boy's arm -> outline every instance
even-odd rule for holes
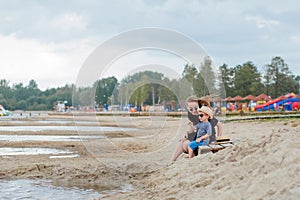
[[[210,135],[208,134],[205,135],[197,139],[196,140],[197,144],[198,143],[203,140],[207,139]]]

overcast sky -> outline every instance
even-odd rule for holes
[[[300,1],[294,0],[276,1],[272,0],[256,1],[220,0],[191,0],[187,1],[175,0],[170,1],[156,0],[122,0],[117,1],[95,0],[76,0],[72,1],[50,0],[39,1],[35,0],[0,0],[0,79],[7,79],[13,84],[23,82],[26,86],[31,79],[36,80],[40,89],[44,89],[61,86],[67,83],[74,83],[83,64],[89,55],[100,45],[118,34],[138,28],[149,27],[155,27],[177,31],[192,39],[204,48],[217,67],[225,63],[231,67],[251,61],[262,71],[262,67],[271,62],[272,57],[279,56],[285,60],[293,74],[300,75]],[[117,66],[113,66],[107,71],[112,75],[117,72],[128,70],[129,65],[137,67],[148,64],[136,60],[137,58],[151,60],[151,56],[146,52],[140,52],[135,57],[135,62],[129,55]],[[166,65],[177,65],[179,71],[183,70],[183,60],[166,56],[162,53],[162,58],[154,63]],[[170,62],[160,63],[170,58]]]

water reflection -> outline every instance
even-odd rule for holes
[[[0,121],[0,125],[4,125],[11,124],[9,125],[19,124],[17,125],[24,124],[28,124],[32,123],[39,124],[71,124],[75,124],[75,123],[74,121],[66,120],[56,121],[58,120],[51,120],[47,119],[49,120],[42,120],[44,121],[38,120],[30,120],[25,121],[17,120],[12,120],[10,121],[6,120]],[[84,125],[86,124],[98,126],[99,124],[99,122],[89,121],[79,121],[77,122],[76,123],[76,125]]]
[[[74,158],[79,157],[79,154],[73,154],[69,155],[61,155],[49,156],[50,159],[57,158]]]
[[[62,150],[51,148],[8,148],[10,147],[4,148],[0,148],[0,156],[4,156],[21,155],[32,155],[49,154],[70,154],[74,152],[67,150]]]
[[[131,131],[136,129],[130,128],[111,127],[97,126],[0,126],[0,131],[86,131],[101,132],[105,132],[124,131]]]
[[[46,181],[30,180],[0,180],[0,186],[1,190],[0,195],[0,199],[14,199],[47,200],[51,199],[60,200],[70,199],[75,200],[87,199],[88,200],[92,199],[101,198],[103,195],[93,190],[84,190],[76,187],[70,188],[55,186],[51,185],[51,183]]]
[[[72,136],[62,135],[61,136],[55,135],[0,135],[0,141],[16,142],[27,141],[45,141],[58,142],[56,141],[63,142],[67,142],[72,141],[70,142],[82,141],[88,139],[102,139],[106,137],[104,136],[96,136],[88,135],[80,136],[76,135]]]

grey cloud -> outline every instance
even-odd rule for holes
[[[243,2],[235,0],[191,1],[176,0],[172,1],[146,0],[103,1],[93,0],[84,1],[80,0],[70,1],[53,0],[49,1],[21,0],[0,1],[0,34],[8,35],[13,33],[22,38],[35,38],[42,41],[59,43],[64,41],[90,38],[101,43],[104,38],[109,38],[119,33],[140,27],[161,27],[175,30],[185,34],[202,44],[210,52],[218,57],[226,56],[223,62],[230,62],[231,57],[247,57],[257,59],[262,55],[269,55],[280,53],[283,58],[291,59],[293,67],[297,59],[288,55],[299,49],[299,45],[294,43],[290,38],[300,34],[298,19],[300,18],[300,4],[298,0],[279,1],[275,2],[271,0],[255,2],[251,1]],[[58,20],[69,14],[75,18],[79,24],[72,24],[68,27],[63,27],[63,21]],[[255,21],[247,20],[247,16],[258,17],[266,20],[262,28],[257,27]]]

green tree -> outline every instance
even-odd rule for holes
[[[266,73],[264,77],[265,79],[265,84],[268,89],[268,94],[274,98],[275,98],[281,95],[285,95],[286,93],[293,92],[297,89],[297,85],[296,81],[294,77],[290,71],[288,66],[282,58],[278,56],[272,58],[271,62],[272,63],[265,66],[266,70]]]
[[[176,91],[182,87],[180,83],[174,79],[172,81],[167,78],[165,78],[164,81],[165,85],[160,85],[157,90],[158,94],[157,93],[158,98],[157,100],[157,104],[159,104],[163,102],[166,102],[170,100],[177,100],[181,99],[182,94],[182,90],[177,92]],[[176,96],[174,92],[176,92],[177,96]]]
[[[69,105],[72,105],[72,101],[73,87],[75,86],[67,84],[66,85],[62,87],[58,87],[56,90],[56,92],[52,95],[48,97],[51,99],[51,103],[50,101],[49,103],[55,104],[58,101],[67,101]]]
[[[189,95],[189,96],[194,95],[198,95],[199,97],[202,90],[201,89],[203,86],[203,84],[200,84],[200,81],[201,77],[197,69],[194,65],[190,65],[186,64],[184,67],[184,69],[182,75],[183,80],[188,83],[190,84],[190,89],[191,87],[194,92],[190,94]]]
[[[200,67],[200,75],[202,75],[197,77],[200,79],[200,84],[204,91],[204,95],[203,93],[202,96],[213,94],[215,94],[217,93],[216,84],[216,78],[215,74],[213,70],[212,63],[212,59],[211,61],[210,57],[205,57],[203,62]]]
[[[110,103],[111,105],[111,101],[112,95],[115,89],[117,88],[118,81],[114,76],[112,77],[104,78],[100,80],[99,80],[94,84],[96,85],[95,100],[97,104],[102,104],[102,105]]]
[[[195,95],[199,97],[205,96],[211,94],[210,90],[208,85],[203,77],[203,74],[202,76],[200,72],[197,76],[197,78],[195,82],[194,87]]]
[[[95,101],[94,97],[95,93],[95,90],[91,87],[77,87],[79,88],[75,88],[72,94],[73,94],[72,99],[72,105],[76,107],[85,106],[94,106]]]
[[[259,95],[262,91],[263,93],[263,85],[261,81],[261,76],[257,69],[257,68],[252,62],[248,61],[241,66],[240,65],[236,66],[234,70],[235,74],[234,81],[234,91],[235,91],[234,95],[237,95],[246,96],[250,94],[255,95]]]
[[[152,98],[149,98],[151,91],[151,85],[149,84],[144,84],[146,85],[137,86],[137,87],[130,96],[129,103],[133,104],[137,106],[141,106],[141,107],[145,104],[151,104],[149,100]],[[148,99],[148,103],[147,101]]]
[[[20,83],[16,84],[13,86],[14,96],[16,100],[16,101],[27,100],[27,99],[30,95],[26,87],[24,87],[23,83]],[[24,103],[23,105],[25,105]]]
[[[4,79],[1,79],[0,82],[0,94],[4,95],[3,96],[3,98],[12,98],[12,90],[9,85],[9,81]]]
[[[30,80],[28,85],[27,87],[27,91],[30,95],[31,96],[39,96],[41,92],[39,88],[38,89],[38,85],[36,81],[34,80]]]
[[[294,92],[300,94],[300,77],[298,74],[295,78],[296,83],[297,87],[296,85],[296,91]]]
[[[9,85],[9,81],[4,79],[1,79],[0,82],[0,105],[2,105],[7,109],[13,109],[14,102],[13,104],[12,100],[13,102],[13,92]]]
[[[162,88],[165,84],[166,87],[171,87],[167,84],[170,84],[170,80],[161,73],[150,71],[142,71],[126,77],[122,80],[118,88],[118,99],[121,104],[122,105],[130,103],[140,106],[144,104],[152,105],[157,103],[161,101],[162,96],[166,97],[169,94],[162,95]],[[167,93],[171,92],[166,90]]]
[[[27,104],[26,100],[21,100],[17,102],[15,108],[15,109],[19,109],[22,110],[27,109]]]
[[[219,67],[219,81],[220,79],[219,86],[219,93],[222,98],[225,98],[229,96],[233,96],[234,89],[233,88],[233,69],[228,67],[228,65],[224,64],[223,65]]]

